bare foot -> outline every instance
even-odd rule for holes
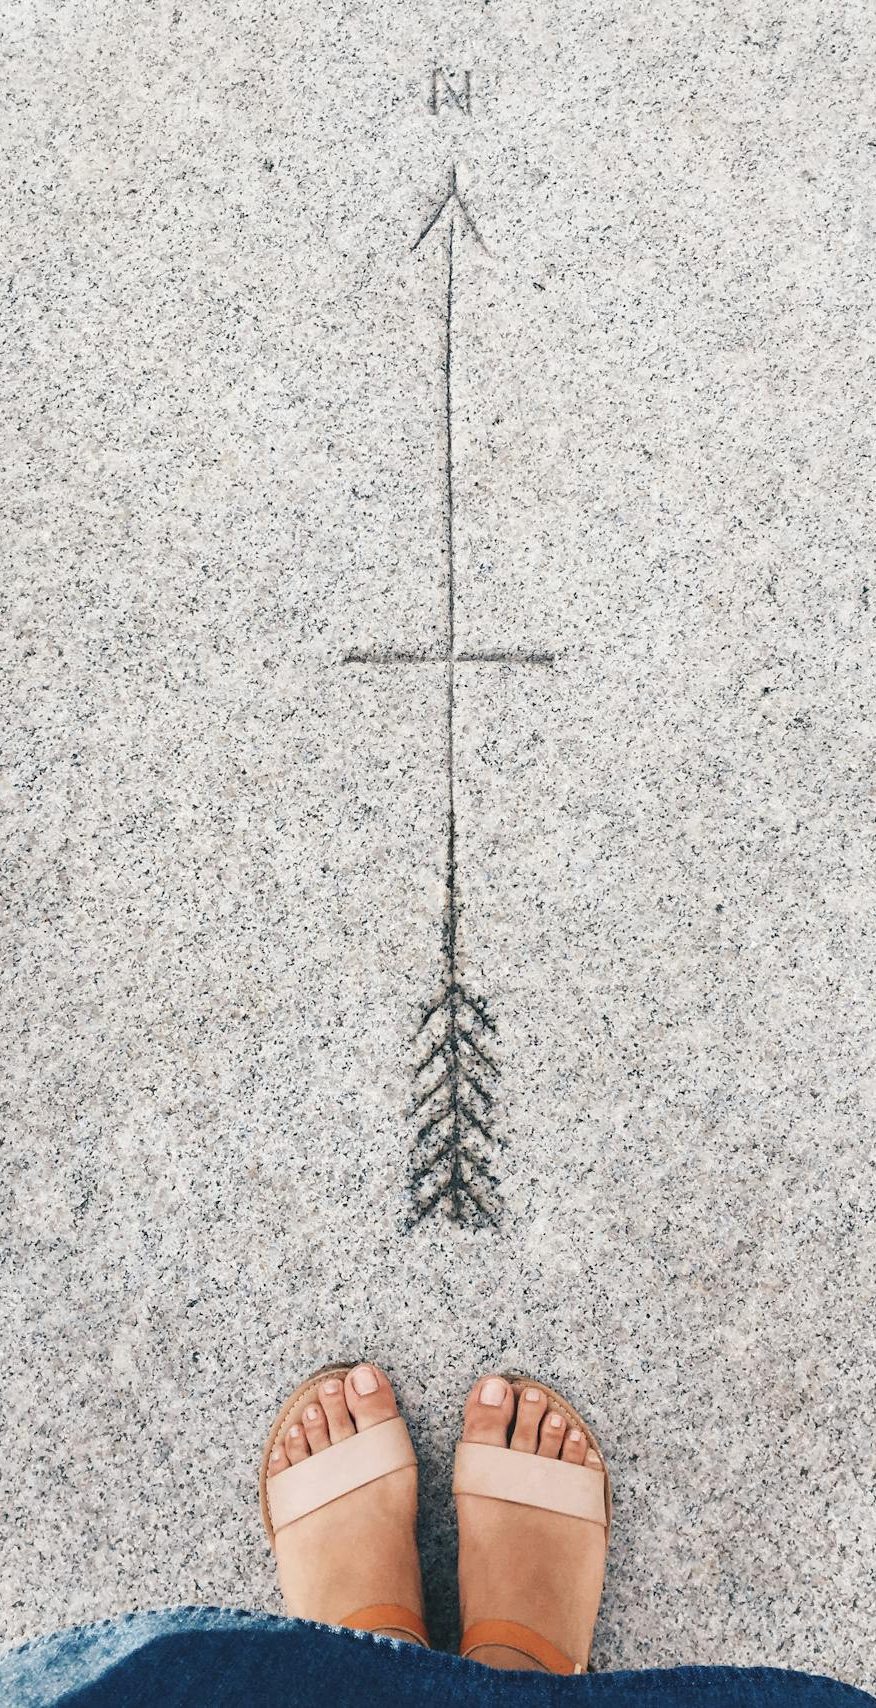
[[[287,1612],[292,1616],[333,1624],[364,1607],[393,1602],[422,1616],[423,1608],[419,1559],[416,1541],[417,1469],[410,1465],[390,1473],[280,1528],[275,1539],[280,1583]],[[301,1423],[291,1427],[272,1453],[268,1469],[269,1478],[317,1453],[330,1452],[333,1445],[397,1415],[395,1396],[386,1374],[368,1363],[349,1371],[345,1379],[330,1376],[319,1383],[318,1399],[307,1406]],[[387,1628],[386,1635],[407,1636],[405,1632]]]
[[[457,1495],[459,1535],[459,1588],[463,1630],[484,1619],[518,1621],[539,1633],[586,1668],[602,1591],[606,1545],[604,1527],[593,1522],[478,1495]],[[498,1375],[481,1378],[467,1398],[462,1439],[598,1469],[603,1463],[579,1430],[550,1408],[547,1394],[533,1384],[525,1388],[518,1404],[511,1385]],[[472,1658],[497,1667],[544,1670],[514,1650],[497,1647],[479,1648]]]

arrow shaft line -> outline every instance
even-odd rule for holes
[[[412,1165],[413,1204],[408,1226],[412,1227],[442,1207],[460,1225],[495,1224],[497,1219],[484,1194],[499,1184],[481,1149],[493,1140],[490,1124],[492,1097],[482,1078],[496,1069],[491,1057],[478,1045],[472,1029],[496,1031],[485,1003],[470,995],[459,980],[457,939],[461,907],[458,895],[455,766],[456,580],[456,542],[453,391],[453,322],[457,233],[464,230],[481,242],[458,191],[454,167],[450,191],[417,241],[415,249],[450,205],[444,254],[446,278],[442,275],[443,318],[443,424],[439,429],[439,445],[443,437],[443,486],[446,565],[445,662],[446,676],[445,750],[447,770],[446,889],[443,923],[443,986],[440,996],[422,1011],[416,1037],[422,1036],[426,1057],[415,1069],[415,1081],[440,1058],[439,1077],[431,1087],[419,1085],[413,1110],[419,1120]],[[436,1014],[442,1015],[441,1038],[430,1045],[428,1031]]]
[[[445,426],[446,448],[446,489],[448,582],[448,653],[452,663],[454,650],[455,588],[453,459],[451,377],[452,353],[452,323],[454,244],[455,223],[452,218],[449,223],[447,281],[445,313]]]
[[[457,924],[455,798],[454,787],[454,709],[455,687],[454,674],[455,602],[454,515],[451,373],[452,369],[452,327],[454,240],[455,221],[450,219],[447,253],[447,287],[445,309],[444,414],[445,420],[447,594],[447,733],[448,801],[447,886],[448,896],[448,983],[451,989],[451,998],[456,975],[456,940]]]

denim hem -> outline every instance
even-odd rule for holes
[[[444,1651],[429,1650],[394,1637],[293,1618],[283,1614],[211,1604],[188,1604],[127,1613],[33,1637],[0,1653],[0,1696],[5,1708],[86,1708],[184,1708],[207,1703],[222,1708],[288,1708],[291,1687],[297,1708],[323,1708],[328,1699],[337,1708],[415,1708],[549,1708],[572,1701],[584,1708],[853,1708],[874,1708],[876,1699],[852,1685],[819,1675],[772,1667],[683,1666],[558,1677],[524,1670],[501,1671]]]

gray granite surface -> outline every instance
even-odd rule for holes
[[[592,1417],[615,1470],[617,1527],[594,1661],[601,1668],[723,1661],[790,1665],[876,1687],[874,792],[873,315],[876,39],[865,0],[728,3],[240,4],[35,1],[4,17],[7,118],[3,141],[3,809],[4,948],[3,1637],[175,1601],[279,1607],[254,1489],[261,1442],[278,1401],[313,1364],[366,1352],[396,1378],[424,1464],[423,1542],[438,1640],[454,1637],[449,1459],[464,1391],[480,1369],[511,1364],[553,1379]],[[344,666],[349,649],[445,647],[444,233],[411,250],[455,167],[485,249],[459,225],[455,268],[453,386],[457,651],[552,651],[554,666],[458,663],[454,693],[460,968],[497,1015],[500,1226],[473,1231],[438,1217],[405,1232],[414,1026],[440,970],[447,803],[444,665]],[[430,98],[433,67],[471,73],[471,111]]]

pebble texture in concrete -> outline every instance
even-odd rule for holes
[[[128,1609],[192,1601],[279,1608],[254,1488],[261,1442],[278,1402],[309,1368],[340,1355],[377,1357],[396,1380],[424,1465],[423,1544],[436,1640],[455,1634],[449,1460],[465,1389],[483,1368],[512,1366],[550,1378],[591,1416],[614,1467],[617,1527],[593,1660],[600,1669],[722,1661],[793,1666],[876,1686],[874,1546],[874,832],[873,283],[876,122],[873,18],[863,0],[619,3],[285,5],[37,1],[4,20],[10,98],[3,156],[6,567],[2,578],[5,1011],[3,1426],[6,1528],[0,1606],[6,1640]],[[498,1227],[459,1227],[439,1213],[406,1233],[415,1025],[441,978],[447,849],[445,359],[448,216],[413,250],[454,169],[484,246],[457,219],[453,285],[454,749],[458,972],[495,1014]],[[351,667],[344,656],[383,647],[436,659]],[[488,651],[553,654],[552,665],[461,660]]]

